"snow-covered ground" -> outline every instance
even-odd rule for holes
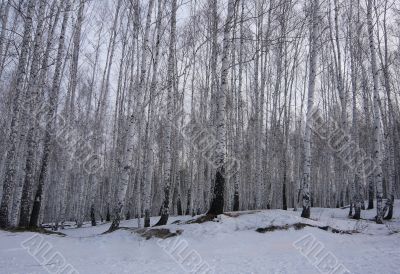
[[[108,234],[100,234],[108,229],[109,224],[102,224],[92,228],[89,223],[80,229],[72,228],[61,230],[68,236],[47,235],[25,232],[17,233],[0,231],[0,273],[59,273],[231,273],[379,273],[383,274],[400,273],[400,201],[396,201],[394,219],[384,225],[378,225],[369,220],[375,215],[375,210],[362,211],[362,221],[351,220],[347,217],[348,209],[332,209],[312,208],[312,221],[299,218],[300,212],[277,210],[270,210],[250,212],[236,217],[221,215],[216,221],[199,224],[171,224],[177,220],[186,221],[193,218],[187,216],[170,217],[170,225],[164,226],[172,231],[181,230],[181,235],[162,240],[155,238],[147,240],[130,230],[121,230]],[[291,228],[262,233],[256,232],[256,228],[262,228],[273,225],[278,226],[291,225],[299,222],[317,226],[328,226],[342,230],[359,232],[351,234],[340,234],[308,226],[298,230]],[[122,227],[137,227],[136,219],[121,222]],[[153,218],[151,222],[156,223],[157,218]]]

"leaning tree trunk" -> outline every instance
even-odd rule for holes
[[[66,114],[71,116],[70,119],[72,121],[74,120],[75,108],[75,101],[77,84],[78,76],[77,78],[78,70],[78,64],[80,51],[81,37],[81,31],[84,18],[83,13],[85,6],[85,0],[80,0],[77,20],[74,31],[73,42],[73,49],[71,66],[70,87],[70,93],[69,106],[65,107],[70,110]]]
[[[5,60],[5,57],[3,59],[3,54],[6,55],[7,52],[5,51],[6,47],[5,48],[6,42],[5,44],[6,40],[7,25],[9,16],[9,12],[11,5],[11,0],[8,0],[2,4],[1,11],[1,23],[0,42],[0,80],[2,75],[3,70],[2,68],[4,67],[3,60]]]
[[[30,0],[28,3],[27,13],[25,19],[25,23],[23,36],[16,75],[16,80],[12,111],[11,129],[9,137],[7,156],[5,162],[5,175],[3,185],[3,190],[0,208],[0,227],[5,228],[9,226],[9,208],[12,197],[12,193],[16,179],[17,158],[16,160],[18,146],[20,122],[19,120],[22,97],[24,93],[24,82],[26,74],[26,66],[28,62],[28,57],[29,47],[32,30],[33,22],[32,18],[34,14],[36,1]]]
[[[35,139],[36,137],[36,129],[38,125],[37,117],[35,117],[28,122],[29,124],[26,140],[26,155],[27,153],[25,164],[25,176],[22,191],[20,217],[19,226],[24,227],[28,227],[29,225],[30,210],[32,202],[31,195],[32,197],[32,190],[34,182],[35,160],[35,153],[38,147]],[[44,17],[46,0],[41,0],[39,8],[38,20],[34,42],[34,46],[33,50],[27,94],[27,101],[25,105],[26,111],[22,112],[26,115],[37,112],[35,110],[41,88],[38,82],[40,64],[39,51],[42,45],[42,41]]]
[[[9,55],[9,50],[12,45],[14,41],[13,37],[16,32],[18,24],[20,17],[18,14],[18,9],[20,12],[20,8],[15,9],[15,4],[13,5],[14,1],[10,0],[6,0],[8,1],[3,1],[1,8],[1,22],[0,45],[0,78],[2,78],[4,70],[6,66],[6,62]],[[13,18],[12,23],[8,25],[9,18]],[[11,12],[14,8],[15,10],[14,13]],[[22,1],[20,1],[19,6],[20,6]]]
[[[67,24],[69,16],[69,12],[71,5],[70,0],[65,0],[68,2],[64,5],[65,9],[64,16],[61,29],[54,73],[52,86],[49,97],[49,107],[46,114],[46,118],[47,120],[43,148],[43,154],[40,167],[39,180],[34,200],[29,227],[37,227],[39,221],[40,211],[42,204],[44,187],[48,172],[53,139],[55,130],[54,117],[56,113],[56,109],[59,95],[62,64],[65,48],[65,36]]]

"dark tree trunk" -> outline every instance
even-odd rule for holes
[[[190,213],[190,204],[191,196],[190,192],[191,194],[191,189],[189,189],[187,197],[187,205],[185,213],[185,215],[189,215]]]
[[[340,197],[340,207],[344,207],[344,200],[345,196],[344,198],[345,195],[344,191],[342,191]]]
[[[27,227],[29,226],[30,218],[30,214],[32,199],[31,201],[33,185],[32,184],[33,182],[29,179],[33,177],[34,176],[30,176],[26,175],[23,187],[21,202],[21,206],[19,226],[22,227]],[[25,170],[26,174],[33,174],[34,170],[34,164],[31,160],[29,156],[27,160],[26,159],[26,163]],[[32,139],[35,137],[31,135],[33,134],[28,134],[28,141],[32,146]],[[28,154],[33,153],[33,147],[30,146],[28,149]]]
[[[357,206],[355,206],[354,214],[353,218],[357,220],[359,220],[361,216],[361,208]]]
[[[164,199],[163,204],[160,211],[161,211],[160,214],[161,216],[159,220],[154,226],[157,226],[166,225],[168,220],[169,214],[168,209],[169,211],[169,198],[170,194],[169,185],[166,185],[164,188]],[[165,210],[166,209],[168,210]]]
[[[92,226],[96,226],[95,212],[94,205],[92,205],[91,208],[90,217],[91,215],[91,224]]]
[[[391,204],[388,209],[388,213],[387,214],[384,218],[386,220],[391,220],[393,216],[393,204]]]
[[[352,216],[353,214],[353,203],[351,200],[350,205],[350,207],[348,216]]]
[[[161,214],[161,216],[159,220],[154,226],[159,226],[166,225],[168,220],[169,215],[167,214]]]
[[[387,212],[387,215],[383,218],[386,220],[391,220],[393,216],[393,209],[394,199],[394,195],[392,194],[387,202],[385,206],[385,208],[387,207],[388,214]],[[387,209],[384,209],[384,214],[386,210]]]
[[[121,214],[115,214],[115,216],[109,229],[108,232],[111,232],[117,230],[119,226],[121,218]],[[120,212],[122,211],[123,204],[119,204],[118,207],[117,211]]]
[[[286,189],[286,177],[285,175],[284,180],[282,191],[283,206],[283,210],[287,210],[287,204]]]
[[[306,218],[310,218],[310,207],[304,207],[303,205],[303,211],[302,209],[301,217]]]
[[[239,211],[239,194],[238,190],[235,190],[234,197],[233,211]]]
[[[312,206],[313,208],[313,200],[311,196],[308,196],[308,200],[309,198],[310,200],[311,207],[309,206],[307,207],[303,205],[302,214],[301,212],[301,217],[306,218],[310,218],[310,209]],[[303,200],[305,199],[303,195]]]
[[[177,203],[177,214],[180,216],[184,215],[183,214],[182,205],[181,201],[180,196],[178,196]]]
[[[45,178],[47,170],[48,161],[47,160],[49,152],[50,151],[45,151],[45,154],[43,157],[46,160],[43,160],[42,165],[41,172],[40,172],[38,189],[37,189],[34,200],[29,226],[32,227],[37,227],[38,225],[41,206],[43,193],[43,187],[45,182]],[[50,138],[50,136],[47,137]]]
[[[106,222],[110,222],[111,218],[110,214],[109,205],[107,206],[106,221]]]
[[[367,209],[373,209],[374,207],[374,202],[373,204],[374,196],[374,185],[373,180],[370,180],[368,190],[368,205]]]
[[[216,174],[214,192],[214,196],[209,211],[206,213],[209,215],[216,215],[221,214],[223,213],[224,205],[224,191],[225,179],[223,175],[223,167],[222,170],[217,170]]]
[[[146,209],[145,211],[144,226],[145,227],[150,227],[150,211]]]

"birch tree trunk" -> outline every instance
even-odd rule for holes
[[[5,40],[6,36],[7,26],[9,16],[9,12],[11,4],[11,0],[7,0],[7,2],[3,2],[2,6],[1,7],[1,22],[0,41],[0,80],[2,75],[4,65],[2,61],[6,59],[2,57],[4,53],[5,56],[6,52],[5,48],[6,49],[5,45],[6,45]]]
[[[30,123],[26,140],[26,149],[27,153],[25,165],[25,174],[24,183],[22,191],[21,206],[19,226],[24,227],[28,227],[29,225],[30,210],[32,203],[32,190],[34,182],[35,162],[35,153],[38,148],[36,142],[36,129],[38,125],[37,117],[32,117],[29,122]],[[35,109],[41,92],[39,84],[40,80],[39,78],[40,58],[39,51],[42,45],[42,41],[44,17],[46,5],[46,0],[41,0],[39,6],[38,20],[34,42],[34,46],[32,56],[33,56],[31,64],[29,80],[28,84],[27,97],[29,101],[25,103],[26,112],[25,115],[35,113]]]
[[[75,101],[77,84],[78,80],[78,64],[80,51],[81,35],[81,31],[84,18],[83,13],[85,6],[85,0],[80,0],[79,5],[77,19],[75,26],[73,38],[73,49],[71,66],[70,85],[69,89],[70,97],[70,105],[66,107],[70,109],[67,112],[67,114],[71,115],[71,121],[75,120],[74,119],[75,107]]]
[[[359,150],[358,123],[357,100],[357,81],[356,54],[356,50],[354,46],[355,42],[353,35],[354,31],[353,10],[353,3],[350,3],[350,12],[349,21],[350,19],[349,34],[350,51],[351,81],[352,87],[353,111],[352,136],[354,144],[352,153],[356,163],[360,163]],[[353,193],[352,202],[354,206],[354,213],[353,218],[358,220],[361,216],[361,207],[362,199],[360,191],[362,181],[366,178],[360,173],[364,170],[356,169],[352,172],[354,172],[354,178],[352,184],[352,191]]]
[[[107,52],[106,64],[103,72],[98,103],[95,111],[95,115],[93,127],[93,145],[95,152],[95,154],[105,158],[106,156],[102,150],[102,146],[104,135],[104,129],[106,113],[108,105],[110,86],[111,71],[115,53],[117,35],[118,33],[118,19],[121,19],[120,15],[122,0],[118,0],[115,9],[115,13],[113,17],[113,22],[111,30],[111,35],[108,43]],[[88,196],[91,209],[95,206],[96,195],[98,192],[98,188],[101,177],[105,175],[100,173],[104,172],[103,169],[95,174],[91,174],[88,179]],[[84,211],[84,208],[80,209]]]
[[[243,28],[244,20],[244,0],[241,0],[241,12],[239,30],[240,34],[239,55],[238,59],[239,65],[237,95],[237,116],[236,145],[236,157],[242,160],[243,152],[243,101],[242,97],[243,79],[243,65],[244,43],[244,26]],[[234,194],[233,211],[238,211],[240,206],[240,201],[239,188],[241,183],[242,175],[241,169],[235,176],[234,187]]]
[[[215,124],[217,137],[216,135],[217,142],[215,152],[215,166],[216,168],[214,177],[215,179],[215,183],[211,205],[207,215],[217,215],[223,213],[224,205],[224,192],[226,175],[233,175],[231,174],[226,174],[225,166],[226,142],[226,115],[225,111],[226,103],[226,95],[228,91],[228,81],[229,59],[231,42],[230,40],[231,24],[235,1],[233,0],[229,0],[227,15],[224,27],[223,37],[221,75],[221,85],[216,96],[216,122]]]
[[[157,86],[157,77],[158,71],[159,59],[161,36],[161,29],[162,17],[163,0],[158,0],[158,7],[156,27],[156,37],[154,59],[152,76],[149,93],[148,112],[148,120],[146,128],[145,160],[144,169],[145,169],[144,176],[144,183],[145,189],[144,198],[145,202],[144,207],[145,214],[144,223],[144,227],[150,227],[151,201],[151,195],[152,175],[154,162],[153,161],[153,147],[152,147],[154,135],[154,96],[156,92]]]
[[[127,140],[126,147],[124,151],[124,155],[122,171],[120,184],[118,190],[117,199],[118,199],[113,218],[113,222],[109,230],[112,231],[118,228],[122,216],[123,208],[125,204],[126,195],[129,183],[129,179],[132,171],[133,165],[133,153],[135,141],[134,135],[135,135],[134,129],[135,121],[139,118],[135,115],[142,113],[137,110],[141,107],[140,103],[136,103],[136,107],[133,111],[129,118],[126,133]],[[139,83],[137,96],[139,102],[141,97],[144,92],[144,83],[146,74],[147,58],[147,48],[149,36],[152,12],[154,4],[154,0],[150,0],[149,2],[144,36],[143,39],[141,62]],[[140,211],[140,207],[137,209]],[[139,216],[141,215],[139,212]],[[140,127],[139,130],[140,133]]]
[[[369,91],[367,74],[365,66],[362,63],[360,59],[361,65],[360,63],[361,68],[362,86],[363,107],[363,111],[365,123],[367,130],[368,130],[372,131],[372,127],[371,122],[369,118],[371,115],[369,109],[369,101],[368,99],[369,95]],[[368,182],[368,205],[367,209],[373,209],[374,201],[374,190],[375,186],[374,181],[374,174],[369,174],[367,178]],[[369,155],[373,155],[373,149],[371,143],[371,139],[368,135],[367,137],[366,135],[365,142],[367,146],[367,151],[371,154]]]
[[[40,212],[42,204],[44,187],[47,178],[49,167],[49,163],[54,140],[56,110],[60,89],[60,84],[62,64],[65,48],[65,36],[67,24],[69,16],[69,11],[71,7],[71,0],[67,0],[61,3],[61,7],[65,7],[63,20],[60,33],[55,68],[52,85],[49,97],[49,104],[46,116],[46,125],[43,148],[43,154],[40,166],[40,169],[38,185],[35,196],[29,226],[32,227],[38,227]]]
[[[374,176],[376,188],[377,210],[376,221],[379,225],[383,223],[383,214],[382,201],[383,197],[382,178],[382,163],[381,140],[381,136],[382,128],[381,123],[380,102],[380,98],[378,86],[378,80],[379,72],[377,68],[376,57],[376,53],[374,39],[374,24],[372,18],[372,7],[373,3],[372,0],[368,0],[367,5],[367,21],[369,41],[369,45],[371,56],[371,67],[373,79],[373,88],[374,130],[374,155],[375,165]]]
[[[24,93],[24,81],[26,74],[26,68],[28,61],[28,55],[33,23],[33,17],[35,9],[35,0],[29,0],[27,8],[27,13],[25,19],[23,38],[21,45],[21,51],[19,56],[18,65],[16,76],[16,83],[13,102],[11,124],[11,128],[8,142],[9,146],[5,162],[5,177],[3,183],[3,190],[0,208],[0,227],[5,228],[9,226],[9,217],[10,203],[12,199],[12,193],[16,180],[17,158],[16,160],[18,146],[19,136],[21,103],[23,98],[22,97]]]
[[[310,218],[311,198],[310,188],[311,182],[311,130],[313,126],[313,121],[311,115],[313,110],[316,73],[316,66],[318,55],[317,35],[318,27],[319,0],[312,0],[311,7],[310,34],[309,40],[310,44],[309,49],[309,66],[308,93],[307,114],[304,141],[304,159],[303,180],[302,184],[303,200],[303,207],[301,217]]]
[[[256,22],[257,26],[256,35],[256,50],[254,60],[254,82],[255,104],[255,119],[256,129],[255,136],[255,145],[254,149],[255,153],[255,170],[256,192],[256,207],[257,209],[261,208],[262,192],[262,148],[262,130],[263,118],[260,114],[260,110],[262,109],[261,97],[260,93],[264,91],[259,89],[259,66],[260,60],[263,57],[262,50],[260,50],[261,44],[263,14],[262,5],[258,6],[256,4],[256,9],[258,9],[257,19]]]
[[[387,115],[388,119],[386,138],[387,155],[388,167],[388,178],[387,199],[382,214],[386,220],[392,219],[393,215],[393,209],[396,185],[396,173],[395,156],[396,144],[399,144],[396,141],[396,137],[395,112],[393,105],[392,99],[390,78],[388,46],[387,19],[387,9],[388,1],[386,0],[384,8],[383,30],[384,44],[384,56],[380,55],[381,60],[382,64],[382,68],[384,79],[384,85],[386,93],[387,99],[388,111]],[[385,215],[387,211],[387,215]]]
[[[175,61],[174,54],[175,56],[176,33],[176,22],[177,0],[171,0],[171,19],[169,45],[168,53],[167,84],[167,108],[164,143],[164,157],[165,161],[163,178],[164,182],[164,198],[162,203],[161,212],[161,216],[159,220],[155,226],[158,226],[167,224],[170,208],[170,191],[172,179],[172,175],[171,142],[172,128],[173,96],[173,90],[175,79]]]

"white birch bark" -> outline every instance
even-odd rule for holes
[[[216,119],[215,123],[216,129],[216,137],[215,162],[216,170],[214,172],[215,183],[211,205],[208,214],[211,215],[217,215],[223,213],[224,205],[224,192],[226,176],[225,164],[226,146],[226,95],[228,91],[228,76],[230,57],[229,59],[231,43],[230,38],[231,24],[233,16],[235,0],[229,0],[227,15],[224,27],[222,51],[222,58],[220,87],[216,95],[216,111],[215,115]]]
[[[357,101],[357,89],[358,91],[357,82],[356,54],[354,34],[353,8],[353,3],[350,3],[350,12],[349,41],[350,45],[351,79],[352,88],[353,110],[352,135],[354,144],[352,153],[356,163],[360,163],[359,152],[358,122]],[[359,168],[353,171],[354,175],[354,179],[352,181],[352,202],[354,206],[354,212],[353,219],[360,219],[362,198],[360,193],[361,189],[361,182],[366,179],[364,177],[361,173],[362,172]]]
[[[5,59],[1,56],[6,53],[5,50],[6,41],[5,41],[9,15],[9,12],[11,4],[11,0],[7,0],[7,1],[2,3],[1,10],[1,22],[0,41],[0,80],[2,75],[3,69],[3,61]]]
[[[374,130],[374,155],[375,165],[374,176],[376,188],[377,210],[376,221],[379,225],[383,223],[383,213],[382,202],[383,198],[382,175],[382,164],[381,137],[382,127],[381,123],[380,100],[378,81],[379,73],[377,66],[376,56],[376,52],[374,38],[374,25],[372,17],[372,7],[373,3],[372,0],[368,0],[367,5],[367,21],[369,41],[369,45],[371,56],[371,70],[373,78],[373,90]]]
[[[41,210],[44,192],[44,188],[47,177],[48,176],[51,152],[53,148],[53,142],[55,130],[55,117],[60,89],[60,82],[62,69],[62,65],[65,49],[65,36],[71,5],[70,0],[66,0],[66,2],[62,2],[61,6],[64,7],[64,15],[60,33],[55,68],[52,85],[49,97],[49,107],[46,114],[46,126],[44,139],[42,160],[40,166],[38,186],[35,196],[29,226],[34,227],[38,226],[39,221],[39,217]]]
[[[308,92],[307,113],[305,133],[304,140],[304,159],[303,180],[302,184],[303,202],[303,208],[301,216],[306,218],[310,218],[311,198],[310,188],[311,186],[311,130],[313,125],[313,121],[311,115],[314,105],[314,97],[316,73],[316,67],[318,55],[317,35],[318,27],[319,0],[312,0],[311,9],[310,32],[309,45],[309,67]]]
[[[118,198],[117,204],[115,209],[113,222],[110,228],[110,231],[117,229],[119,227],[119,223],[121,219],[127,191],[131,172],[134,165],[133,161],[134,159],[133,155],[135,140],[135,132],[134,130],[135,122],[138,117],[136,117],[139,113],[138,109],[142,106],[137,102],[136,106],[136,107],[130,115],[129,118],[126,131],[127,140],[125,145],[122,172],[118,189],[117,200]],[[146,74],[147,60],[147,48],[150,30],[151,18],[153,8],[154,4],[154,0],[150,0],[149,2],[146,20],[145,32],[143,38],[142,51],[140,71],[140,75],[137,93],[138,100],[136,101],[139,102],[141,97],[144,92],[144,83]],[[140,213],[140,206],[138,209]],[[140,133],[140,127],[139,130]]]
[[[243,28],[244,20],[244,11],[245,1],[243,0],[241,2],[241,12],[239,28],[239,33],[240,39],[238,60],[239,64],[238,80],[237,95],[237,124],[235,145],[236,147],[236,157],[242,160],[243,152],[243,105],[242,91],[243,87],[243,66],[244,44],[244,26]],[[239,189],[242,179],[243,173],[241,169],[235,176],[234,187],[234,198],[233,211],[238,211],[240,206],[240,198]]]
[[[36,129],[38,125],[37,117],[31,117],[28,121],[28,131],[26,139],[26,150],[25,175],[22,193],[20,219],[19,225],[26,228],[29,224],[30,209],[32,202],[32,190],[34,182],[35,154],[38,148],[36,142]],[[35,109],[38,102],[40,89],[39,83],[40,61],[39,51],[42,46],[42,41],[44,17],[46,2],[45,0],[41,0],[39,6],[38,21],[37,23],[32,56],[33,56],[31,64],[26,101],[24,105],[25,110],[23,115],[30,115],[36,113]]]
[[[24,81],[26,74],[26,66],[28,62],[28,55],[33,23],[33,17],[35,9],[35,0],[30,0],[28,3],[27,11],[24,28],[23,39],[21,43],[21,51],[19,56],[18,65],[16,76],[16,83],[13,102],[11,123],[11,127],[8,144],[9,148],[7,152],[5,163],[5,177],[3,183],[3,190],[0,208],[0,227],[5,228],[9,226],[9,217],[10,203],[12,199],[12,193],[16,180],[17,158],[16,160],[18,146],[19,136],[21,103],[23,98],[21,98],[24,93]]]
[[[175,121],[172,121],[173,107],[173,98],[174,90],[173,90],[175,79],[175,58],[176,32],[176,20],[177,4],[177,0],[172,0],[171,3],[170,34],[169,42],[167,72],[167,109],[166,118],[164,146],[164,157],[165,161],[164,168],[163,180],[164,186],[164,196],[161,209],[161,217],[155,226],[161,225],[165,225],[168,220],[170,209],[170,191],[172,179],[171,139],[172,133],[172,123]]]
[[[144,209],[145,215],[144,224],[145,228],[150,226],[151,202],[151,198],[153,166],[154,162],[153,159],[154,157],[153,152],[154,126],[154,121],[155,117],[154,112],[154,96],[156,92],[157,86],[157,78],[160,53],[162,15],[163,15],[162,9],[164,0],[158,0],[158,6],[156,26],[156,33],[155,50],[154,56],[152,76],[149,93],[148,112],[148,121],[146,127],[146,142],[145,147],[144,180],[144,185],[145,189],[144,194]]]

